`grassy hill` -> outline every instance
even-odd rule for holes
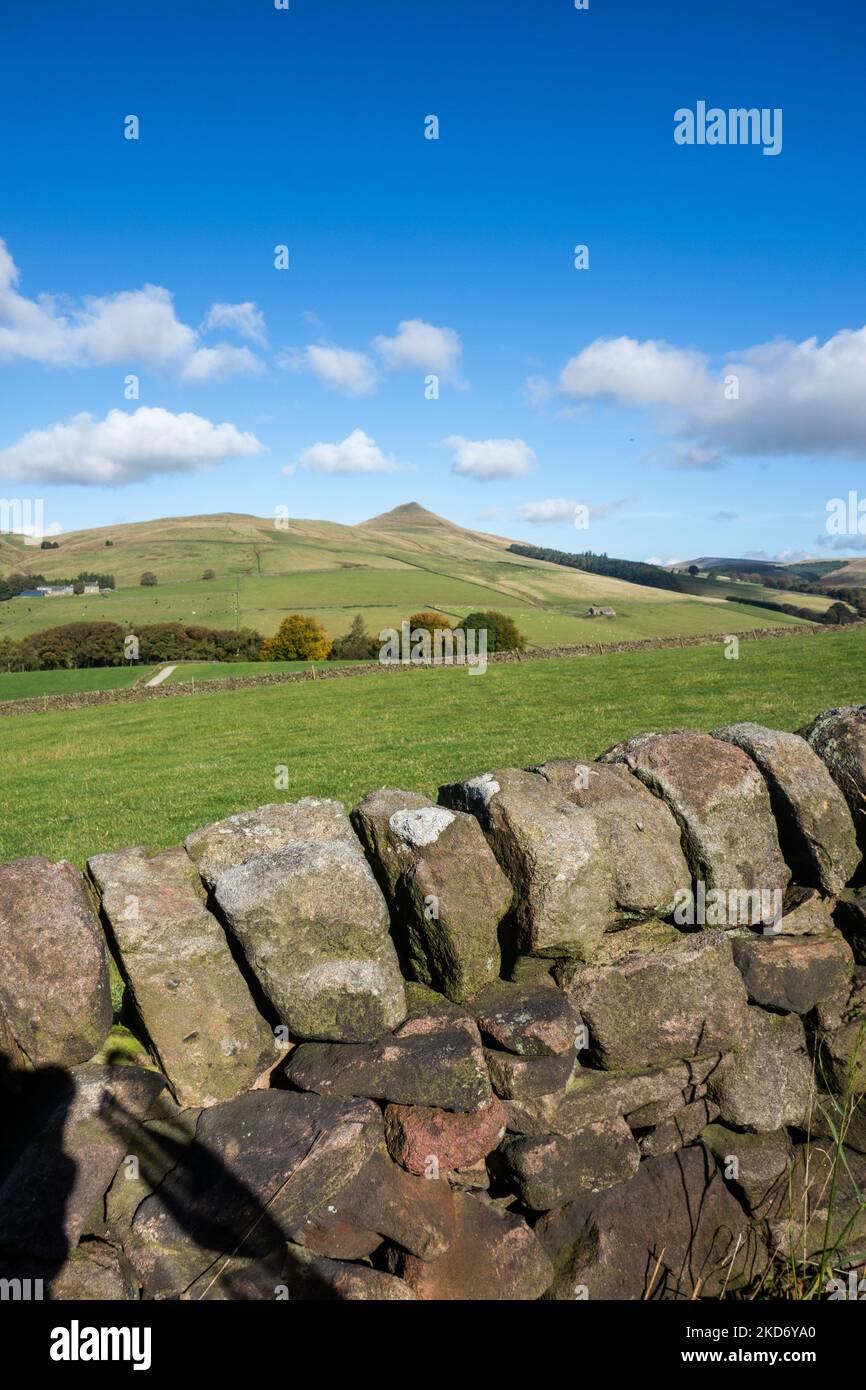
[[[693,564],[703,573],[715,579],[720,574],[734,575],[741,571],[779,578],[790,577],[815,581],[830,588],[861,587],[866,586],[866,557],[840,558],[831,560],[816,558],[784,564],[779,562],[750,559],[702,556],[690,561],[678,562],[665,568],[678,571]]]
[[[293,518],[283,530],[271,519],[235,514],[166,519],[64,534],[57,549],[42,551],[14,536],[0,535],[0,572],[39,571],[50,580],[88,571],[114,573],[118,588],[108,596],[13,600],[0,604],[0,636],[16,637],[66,622],[111,620],[128,626],[163,621],[181,621],[216,627],[251,626],[269,636],[288,612],[300,610],[316,615],[333,638],[346,630],[354,615],[361,611],[371,632],[396,625],[414,609],[438,609],[454,620],[475,609],[497,608],[510,614],[534,645],[610,642],[646,637],[734,632],[797,623],[795,619],[725,602],[726,594],[784,600],[786,595],[755,585],[720,586],[717,580],[693,581],[682,595],[510,554],[508,539],[463,528],[410,503],[355,526]],[[584,614],[589,604],[614,607],[616,620],[590,619]],[[157,588],[141,587],[138,580],[145,569],[158,575]],[[828,604],[819,595],[813,602],[817,611]],[[205,570],[214,570],[214,580],[203,580]]]
[[[818,576],[818,582],[828,587],[866,587],[866,555],[842,560],[832,567],[828,567]]]

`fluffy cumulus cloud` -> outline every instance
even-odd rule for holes
[[[213,347],[201,347],[196,349],[184,363],[181,372],[182,380],[193,383],[220,380],[239,373],[256,373],[264,370],[263,363],[247,348],[221,343]]]
[[[57,367],[81,367],[119,364],[171,371],[185,380],[197,382],[219,379],[238,372],[249,373],[263,370],[262,362],[249,348],[220,343],[210,347],[202,344],[200,333],[177,318],[171,293],[163,287],[150,285],[101,297],[85,297],[79,306],[69,306],[54,296],[44,295],[32,300],[18,291],[20,273],[4,242],[0,239],[0,364],[22,359]],[[263,332],[263,321],[253,305],[213,306],[220,311],[246,311],[226,325],[238,330],[242,322]]]
[[[393,458],[384,455],[371,437],[358,427],[338,444],[317,442],[300,454],[299,463],[312,471],[325,474],[353,474],[392,471],[396,465]]]
[[[5,450],[0,450],[0,477],[26,482],[57,484],[121,484],[137,482],[159,474],[188,473],[206,465],[262,452],[264,447],[252,434],[241,432],[231,423],[216,424],[191,412],[175,414],[160,407],[140,407],[130,414],[119,409],[111,410],[102,421],[85,412],[47,429],[31,431]]]
[[[532,471],[537,461],[534,451],[521,439],[506,439],[469,440],[456,434],[445,439],[444,443],[454,450],[452,470],[455,474],[469,476],[481,481],[521,477]]]
[[[401,321],[394,337],[377,336],[372,344],[381,359],[381,369],[366,352],[321,343],[283,352],[277,364],[289,370],[313,372],[330,388],[349,396],[369,395],[377,389],[382,373],[413,370],[434,373],[459,385],[458,372],[462,346],[459,334],[451,328],[435,326],[419,319]]]
[[[609,399],[621,405],[654,408],[659,414],[661,427],[677,441],[672,460],[675,467],[704,469],[722,466],[726,457],[790,455],[866,457],[866,327],[841,330],[822,344],[814,337],[799,343],[781,339],[729,354],[719,365],[700,352],[652,340],[640,341],[626,337],[596,340],[564,364],[559,380],[559,391],[573,400]]]
[[[264,316],[254,303],[247,301],[239,304],[216,303],[212,306],[205,320],[204,327],[208,329],[217,328],[227,328],[263,348],[267,347],[267,335]]]
[[[566,363],[559,377],[560,390],[567,396],[583,399],[612,397],[622,404],[643,406],[656,405],[686,405],[703,383],[706,364],[699,354],[674,348],[663,342],[650,341],[642,342],[624,337],[616,339],[598,339]]]
[[[307,346],[303,349],[283,354],[278,365],[294,370],[310,370],[331,388],[350,396],[361,396],[370,394],[376,389],[377,373],[372,360],[364,353],[339,347],[320,344]]]
[[[451,328],[434,326],[421,319],[412,319],[399,322],[396,334],[390,337],[380,335],[374,339],[374,346],[381,356],[386,368],[392,371],[421,370],[449,377],[456,376],[462,351],[462,344],[459,334]]]

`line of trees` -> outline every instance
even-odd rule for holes
[[[659,566],[637,561],[632,561],[609,557],[605,553],[597,554],[590,551],[575,553],[564,552],[546,547],[515,543],[509,546],[510,552],[526,557],[624,580],[637,584],[679,592],[683,592],[683,586],[674,574]]]
[[[295,613],[284,618],[276,634],[263,642],[260,659],[272,661],[309,660],[377,660],[380,649],[379,637],[367,630],[362,614],[357,614],[346,633],[332,641],[320,622],[310,615]],[[432,636],[436,630],[487,631],[487,652],[523,649],[527,640],[508,615],[496,610],[475,611],[453,625],[445,615],[431,610],[422,610],[408,616],[410,632],[425,630]]]
[[[125,665],[127,659],[123,643],[132,630],[138,641],[138,660],[145,664],[182,660],[231,661],[257,660],[265,639],[252,629],[225,630],[175,623],[150,624],[131,629],[112,622],[82,622],[62,625],[35,633],[19,640],[0,638],[0,671],[68,669]]]

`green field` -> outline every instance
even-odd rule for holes
[[[356,664],[348,661],[240,661],[230,663],[208,662],[181,662],[166,680],[165,684],[175,684],[190,681],[209,681],[240,677],[257,677],[273,674],[284,674],[308,670],[312,667],[319,669]]]
[[[30,672],[0,672],[0,702],[36,697],[120,688],[144,683],[161,668],[155,666],[135,667],[110,667],[75,670],[57,670]]]
[[[450,577],[437,577],[405,570],[358,572],[347,578],[344,572],[322,571],[299,575],[227,579],[119,589],[109,596],[32,599],[19,598],[0,604],[0,636],[19,638],[48,627],[70,622],[112,621],[132,630],[145,623],[184,622],[219,628],[251,627],[269,636],[288,612],[301,611],[317,617],[332,638],[346,631],[356,613],[361,613],[369,630],[375,634],[387,627],[397,627],[413,610],[437,609],[455,621],[474,610],[494,607],[509,614],[534,645],[560,645],[623,641],[655,636],[716,633],[795,624],[798,619],[722,601],[711,601],[623,584],[622,590],[604,589],[583,596],[558,594],[552,585],[542,600],[530,603],[504,591]],[[584,616],[588,603],[615,607],[617,616],[611,621]],[[829,600],[814,599],[819,608],[828,606]],[[345,603],[335,601],[342,593]]]
[[[750,719],[794,730],[824,707],[866,700],[866,635],[858,630],[823,636],[789,637],[741,644],[738,660],[726,660],[721,645],[490,666],[482,677],[460,670],[433,670],[180,697],[175,699],[0,719],[0,860],[38,853],[82,862],[90,854],[144,841],[158,847],[178,842],[192,829],[237,810],[311,794],[333,796],[350,805],[368,790],[390,784],[433,794],[440,783],[504,765],[523,765],[559,756],[595,757],[611,743],[641,731],[686,726],[707,729],[725,721]],[[274,791],[274,771],[279,764],[289,767],[289,791]]]
[[[740,581],[719,579],[715,574],[695,577],[685,574],[677,574],[684,591],[703,598],[730,598],[737,602],[760,602],[786,603],[818,613],[824,612],[834,601],[819,594],[779,590],[768,586]]]
[[[17,598],[0,604],[0,637],[20,638],[49,626],[78,621],[113,621],[133,631],[140,624],[173,621],[221,628],[252,627],[269,636],[289,611],[313,613],[333,638],[343,634],[359,611],[371,632],[396,626],[414,610],[436,608],[455,621],[473,610],[495,608],[510,614],[533,645],[607,644],[649,637],[734,632],[797,623],[796,618],[744,606],[749,597],[798,602],[798,597],[759,586],[689,578],[685,594],[653,588],[512,554],[507,539],[471,532],[411,505],[351,528],[324,522],[292,521],[286,532],[267,519],[236,515],[169,519],[64,535],[57,551],[36,551],[15,537],[0,536],[0,573],[16,570],[68,578],[82,570],[114,573],[119,587],[109,595],[37,599]],[[587,618],[588,605],[614,607],[613,621]],[[818,613],[832,601],[812,595],[801,602]],[[154,571],[159,581],[156,587],[142,587],[138,581],[144,570]],[[207,568],[215,571],[212,581],[200,578]],[[726,603],[729,592],[743,603]]]
[[[26,672],[0,672],[0,702],[54,695],[105,690],[145,684],[169,662],[154,665]],[[198,661],[179,663],[164,683],[171,684],[192,680],[220,680],[235,677],[252,677],[308,670],[312,664],[318,667],[353,664],[349,662],[275,662],[243,661],[228,663]]]

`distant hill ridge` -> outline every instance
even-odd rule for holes
[[[58,548],[43,550],[9,534],[0,534],[0,577],[15,571],[44,575],[48,582],[86,572],[114,574],[117,588],[111,596],[38,599],[10,598],[0,604],[0,637],[18,638],[63,623],[109,621],[129,627],[170,621],[213,628],[249,627],[270,636],[289,612],[311,613],[334,639],[346,632],[358,612],[374,634],[423,609],[439,610],[452,624],[473,612],[495,609],[508,613],[532,644],[558,646],[598,640],[588,633],[590,605],[616,609],[608,639],[614,642],[773,626],[778,619],[724,601],[734,584],[675,582],[663,568],[654,568],[671,588],[649,587],[651,567],[608,559],[575,569],[549,562],[543,551],[458,524],[412,501],[353,525],[318,519],[260,517],[229,512],[135,522],[59,534]],[[145,571],[157,576],[157,585],[145,588],[139,583]],[[749,585],[737,586],[738,600],[749,597]],[[755,584],[752,597],[772,597]]]

